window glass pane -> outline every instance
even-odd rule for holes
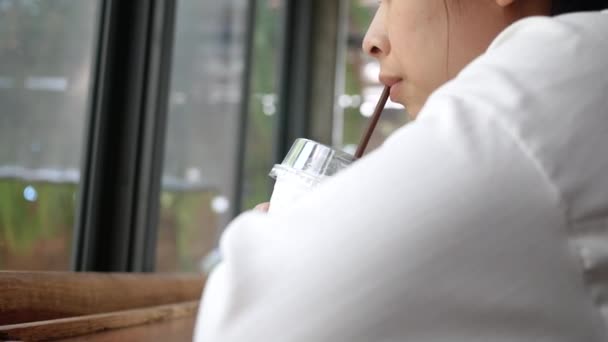
[[[98,0],[0,0],[0,269],[39,270],[65,270],[69,268],[76,193],[80,176],[80,168],[91,73],[92,58],[98,13]]]
[[[215,246],[219,232],[231,219],[231,207],[234,203],[237,155],[241,137],[238,137],[243,76],[245,61],[245,30],[248,2],[244,0],[179,0],[178,6],[169,113],[161,202],[161,215],[158,238],[156,270],[161,271],[199,271],[204,258]]]
[[[279,70],[279,49],[282,37],[280,27],[281,23],[282,1],[278,0],[259,0],[257,4],[256,21],[253,50],[251,89],[245,150],[244,178],[242,204],[242,208],[249,209],[256,205],[269,200],[272,180],[268,175],[273,163],[273,135],[277,110]]]
[[[342,43],[346,46],[345,60],[339,62],[344,71],[341,73],[345,79],[337,84],[344,84],[344,88],[337,96],[337,108],[341,109],[336,114],[333,140],[337,146],[353,154],[383,89],[383,85],[379,83],[378,78],[380,67],[377,61],[363,53],[361,46],[363,38],[377,8],[377,1],[367,0],[349,0],[348,31],[348,39]],[[389,100],[369,145],[368,152],[379,146],[393,131],[407,123],[407,116],[402,106]]]

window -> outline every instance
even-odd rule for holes
[[[253,45],[251,87],[246,135],[245,154],[241,208],[250,209],[258,204],[269,201],[272,181],[268,175],[274,162],[273,151],[273,137],[278,107],[278,89],[280,56],[279,51],[282,37],[281,28],[282,1],[278,0],[257,1],[257,5]]]
[[[207,254],[214,249],[219,232],[231,219],[231,208],[235,202],[238,155],[240,145],[241,101],[246,52],[246,30],[248,1],[180,0],[178,4],[169,115],[167,129],[156,268],[159,271],[195,271],[201,269],[201,263]]]
[[[76,198],[80,176],[80,168],[95,34],[98,11],[98,0],[0,0],[0,269],[39,270],[67,270],[69,267]]]
[[[217,244],[218,237],[235,214],[269,199],[272,183],[267,173],[293,136],[308,136],[353,151],[382,87],[377,81],[377,64],[360,52],[360,42],[376,7],[366,0],[342,0],[349,5],[348,18],[339,18],[349,33],[339,42],[343,52],[338,59],[337,87],[333,83],[336,40],[325,28],[334,29],[343,7],[320,1],[313,4],[275,0],[246,1],[178,0],[173,32],[173,3],[119,2],[112,4],[96,0],[0,0],[0,187],[0,269],[69,269],[77,193],[85,196],[78,242],[74,247],[78,270],[151,270],[154,256],[157,271],[200,271]],[[387,135],[406,121],[401,107],[389,103],[371,146],[377,146]],[[165,127],[164,122],[166,59],[159,51],[170,51],[173,43],[168,119]],[[148,186],[157,193],[159,161],[156,143],[165,139],[161,194],[152,196],[142,205]],[[100,54],[95,92],[91,92],[93,53]],[[154,236],[153,228],[159,202],[160,217],[155,255],[149,246]],[[90,102],[96,104],[90,127],[91,138],[84,135]],[[86,178],[80,171],[85,144],[89,150]],[[256,6],[253,32],[248,27],[252,4]],[[103,29],[97,30],[102,4],[104,13]],[[107,37],[95,52],[97,34]],[[115,183],[128,182],[128,195]],[[285,115],[279,115],[279,97],[283,102]],[[279,91],[279,80],[283,90],[298,88],[296,92]],[[162,22],[162,34],[153,26]]]
[[[250,9],[247,1],[218,1],[181,0],[178,8],[170,109],[161,200],[161,215],[158,239],[156,270],[161,271],[201,271],[212,260],[219,235],[239,208],[247,209],[260,202],[268,201],[271,183],[268,174],[273,162],[273,129],[277,107],[277,72],[281,0],[257,0],[255,11],[255,28],[252,36],[252,68],[248,87],[244,87],[247,52],[247,16]],[[243,105],[242,91],[250,87],[246,117],[242,117]]]

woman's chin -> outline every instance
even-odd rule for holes
[[[421,110],[422,106],[421,105],[413,104],[407,105],[409,104],[402,103],[400,104],[404,105],[407,116],[409,120],[414,120],[418,115]]]

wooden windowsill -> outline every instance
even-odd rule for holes
[[[0,340],[43,340],[65,338],[136,326],[155,326],[178,319],[182,325],[189,325],[191,330],[205,280],[201,275],[167,274],[129,274],[34,272],[0,272]],[[181,333],[191,336],[192,330]]]

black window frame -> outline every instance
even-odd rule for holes
[[[89,117],[87,127],[87,141],[83,158],[82,174],[74,233],[73,256],[72,266],[75,271],[140,272],[154,270],[155,246],[160,194],[165,130],[168,106],[168,93],[173,41],[176,0],[102,0],[96,59],[94,65]]]

